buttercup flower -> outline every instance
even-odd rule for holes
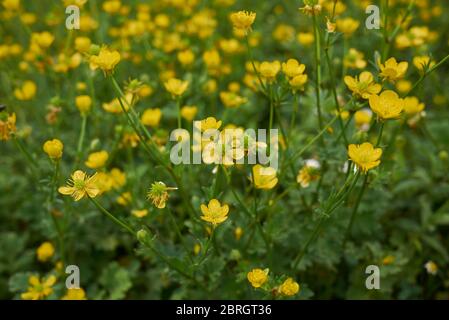
[[[244,11],[237,11],[239,12],[235,12],[230,15],[230,19],[232,23],[234,28],[244,32],[246,33],[250,30],[252,25],[254,22],[256,17],[256,13],[252,12]]]
[[[321,167],[319,162],[317,160],[313,159],[309,159],[301,169],[298,174],[296,180],[301,186],[301,187],[306,188],[310,185],[310,182],[314,181],[319,179],[320,176],[319,171],[320,167]]]
[[[221,127],[222,121],[218,121],[213,117],[209,117],[205,119],[204,119],[199,122],[195,122],[195,127],[200,128],[200,129],[202,132],[206,131],[210,129],[214,129],[218,130]]]
[[[418,69],[420,73],[424,73],[427,67],[428,68],[432,68],[435,64],[435,62],[431,61],[430,57],[428,56],[418,56],[413,58],[413,62],[414,66]]]
[[[224,92],[220,92],[220,98],[224,105],[229,108],[236,108],[247,102],[247,99],[233,92],[223,91]]]
[[[75,288],[71,289],[67,289],[67,291],[65,295],[60,299],[62,300],[86,300],[86,296],[85,291],[81,288]]]
[[[306,68],[304,64],[300,64],[296,59],[289,59],[286,63],[282,63],[282,70],[285,75],[289,78],[295,78],[295,77],[303,74]]]
[[[345,37],[349,37],[356,31],[360,24],[360,22],[349,17],[347,18],[339,19],[336,21],[337,29],[338,31],[343,33]]]
[[[19,9],[20,7],[20,0],[3,0],[2,4],[3,6],[6,10],[15,11]]]
[[[154,205],[156,208],[161,209],[165,208],[169,195],[168,191],[175,190],[177,190],[177,188],[171,187],[167,187],[164,183],[159,181],[152,184],[150,190],[147,195],[147,197]]]
[[[62,157],[63,147],[63,143],[58,139],[51,139],[53,140],[49,140],[44,143],[43,148],[44,152],[53,160],[56,160],[61,158]]]
[[[55,249],[53,245],[49,242],[48,241],[41,244],[36,251],[37,257],[39,261],[44,262],[48,261],[54,254],[55,253]]]
[[[365,108],[356,112],[355,111],[354,118],[355,124],[358,130],[367,131],[369,130],[369,125],[372,119],[372,111],[369,109]]]
[[[402,112],[404,107],[404,100],[399,97],[396,92],[390,90],[386,90],[379,95],[371,95],[369,98],[369,104],[372,111],[377,114],[378,117],[383,120],[392,119],[398,118]]]
[[[358,146],[354,144],[349,145],[348,149],[348,153],[350,160],[352,160],[359,169],[366,173],[367,171],[376,167],[381,163],[380,159],[382,155],[382,148],[375,148],[370,142],[366,142]]]
[[[90,154],[89,155],[87,160],[85,163],[86,166],[92,169],[96,169],[100,168],[104,166],[109,157],[109,155],[107,151],[101,150],[103,151],[94,152]]]
[[[252,167],[252,175],[254,180],[254,184],[257,189],[266,189],[266,190],[274,188],[277,184],[278,180],[276,176],[276,171],[274,168],[270,167],[264,167],[258,164]]]
[[[25,81],[21,87],[14,90],[14,96],[19,100],[25,101],[30,100],[36,95],[37,88],[36,84],[32,81]]]
[[[292,296],[298,293],[300,289],[300,287],[298,283],[291,278],[288,278],[283,282],[279,288],[279,292],[284,295],[287,296]]]
[[[91,97],[87,95],[80,95],[75,98],[75,104],[78,109],[82,115],[83,115],[87,114],[90,110],[91,109],[92,101]]]
[[[348,68],[359,69],[363,69],[367,66],[367,62],[364,58],[364,54],[353,48],[350,48],[347,54],[344,58],[343,65]]]
[[[181,108],[181,116],[188,121],[192,121],[195,117],[198,111],[198,108],[195,106],[185,106]]]
[[[405,75],[407,71],[408,67],[408,62],[402,62],[398,63],[394,57],[389,59],[385,62],[385,64],[380,63],[380,60],[378,63],[380,70],[380,77],[381,77],[385,80],[391,81],[395,81],[403,78]]]
[[[134,216],[138,218],[142,218],[148,215],[148,211],[147,209],[143,209],[141,210],[133,210],[132,209],[131,214]]]
[[[436,263],[432,261],[428,261],[424,266],[427,272],[428,273],[432,275],[436,275],[438,271],[438,267]]]
[[[21,294],[21,298],[24,300],[39,300],[43,299],[53,293],[53,286],[56,282],[56,276],[52,275],[44,279],[40,280],[38,276],[33,276],[29,277],[28,281],[30,285],[27,292]]]
[[[409,115],[417,114],[423,111],[425,107],[425,104],[420,102],[418,98],[416,97],[407,97],[405,98],[404,99],[404,112]]]
[[[162,113],[160,109],[159,108],[155,108],[153,109],[146,109],[142,115],[141,117],[141,121],[143,125],[154,127],[158,126],[161,118],[162,117]]]
[[[205,204],[201,204],[200,208],[202,213],[201,219],[207,222],[211,223],[215,226],[223,222],[228,218],[229,206],[225,204],[221,205],[219,201],[217,199],[214,199],[210,200],[207,206]]]
[[[172,96],[174,98],[178,97],[184,94],[184,93],[187,89],[189,85],[189,81],[183,81],[179,79],[173,78],[168,79],[164,84],[165,88]]]
[[[373,75],[369,72],[365,71],[360,74],[359,76],[354,78],[350,76],[345,76],[344,81],[348,88],[352,91],[354,96],[363,98],[364,99],[369,99],[370,95],[377,94],[381,91],[382,87],[380,84],[375,83]]]
[[[119,52],[114,50],[113,52],[106,47],[102,47],[97,55],[91,55],[89,60],[91,69],[96,70],[94,69],[100,68],[106,74],[111,74],[114,70],[116,66],[120,61],[121,57]]]
[[[10,138],[11,133],[15,133],[16,131],[16,114],[14,113],[9,114],[5,112],[1,112],[0,115],[0,140],[9,140]]]
[[[240,240],[241,236],[242,238],[243,233],[243,229],[240,227],[238,227],[234,229],[234,234],[235,238],[237,241]]]
[[[262,77],[266,79],[269,83],[275,80],[276,76],[280,70],[281,68],[280,62],[278,61],[269,62],[265,61],[260,64],[259,71]]]
[[[58,192],[64,195],[69,195],[73,197],[75,201],[79,201],[81,199],[86,195],[91,198],[95,198],[100,192],[100,191],[97,185],[97,175],[95,174],[90,177],[87,174],[80,170],[76,170],[72,175],[70,180],[68,181],[68,185],[66,186],[59,187]]]
[[[247,278],[248,280],[254,288],[259,288],[268,280],[268,276],[269,270],[267,269],[261,270],[263,269],[257,268],[249,272],[248,271]]]

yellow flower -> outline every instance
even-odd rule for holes
[[[91,40],[87,37],[79,37],[75,38],[75,48],[78,52],[83,53],[88,52],[92,43],[91,44]]]
[[[195,117],[198,111],[198,108],[195,106],[185,106],[181,108],[181,116],[188,121],[192,121]]]
[[[420,103],[419,99],[416,97],[408,97],[404,98],[404,111],[406,114],[411,115],[419,113],[423,111],[425,107],[424,103]]]
[[[20,5],[20,0],[3,0],[2,4],[6,10],[15,11],[19,9]]]
[[[432,275],[436,275],[438,271],[438,267],[436,263],[432,261],[428,261],[424,266],[424,267],[428,273]]]
[[[164,183],[159,181],[152,184],[150,190],[147,195],[148,200],[152,201],[153,205],[159,209],[161,209],[165,208],[169,195],[168,191],[175,190],[178,188],[171,187],[167,187]]]
[[[234,234],[234,235],[237,241],[240,240],[241,236],[242,238],[243,233],[243,229],[241,227],[237,227],[236,229],[235,227]]]
[[[281,65],[279,61],[275,61],[271,62],[263,61],[260,65],[259,69],[261,76],[267,80],[269,82],[270,82],[274,81],[277,75],[281,68]]]
[[[358,110],[354,115],[355,124],[358,129],[364,131],[368,131],[370,122],[371,122],[372,118],[372,113],[370,109],[361,109],[363,110]]]
[[[337,30],[343,33],[345,37],[349,37],[356,31],[360,24],[360,22],[349,17],[348,18],[338,19],[336,22],[337,26]]]
[[[56,276],[52,275],[45,279],[40,280],[38,276],[32,276],[29,277],[28,281],[30,285],[27,292],[21,294],[21,298],[24,300],[39,300],[44,298],[48,296],[53,293],[53,286],[56,282]]]
[[[224,105],[228,108],[236,108],[247,102],[247,99],[233,92],[224,91],[219,93],[220,97],[220,98]]]
[[[46,48],[50,47],[53,42],[55,38],[54,37],[50,32],[46,31],[39,33],[32,33],[31,38],[31,46],[32,48],[33,44],[36,45],[41,48]]]
[[[254,22],[256,17],[256,13],[252,12],[244,11],[237,11],[239,12],[235,12],[230,15],[230,19],[232,23],[234,28],[239,30],[245,32],[245,34],[250,30],[252,25]]]
[[[142,218],[148,215],[148,211],[147,209],[143,209],[141,210],[133,210],[132,209],[131,214],[134,216],[138,218]]]
[[[123,112],[123,109],[125,109],[125,111],[128,111],[133,99],[133,94],[129,93],[127,93],[125,97],[125,101],[122,100],[123,106],[123,108],[122,107],[119,100],[115,97],[111,102],[107,103],[103,103],[102,106],[105,111],[118,114]]]
[[[279,288],[279,292],[284,295],[287,296],[292,296],[298,293],[300,289],[300,287],[298,283],[291,278],[288,278],[283,282]]]
[[[184,93],[187,89],[189,85],[189,81],[183,81],[179,79],[173,78],[169,78],[164,84],[165,88],[172,96],[174,98],[178,97],[184,94]]]
[[[118,0],[108,0],[103,3],[103,9],[106,13],[113,14],[119,12],[121,6],[121,2]]]
[[[278,180],[276,176],[276,171],[274,168],[270,167],[264,167],[258,164],[252,167],[252,175],[256,189],[270,189],[274,188],[277,184]]]
[[[114,70],[115,66],[120,62],[121,57],[119,52],[114,50],[113,52],[106,47],[102,47],[97,55],[92,55],[89,60],[91,69],[95,70],[98,68],[102,69],[105,74],[111,74]]]
[[[65,295],[60,299],[62,300],[86,300],[86,296],[85,291],[81,288],[75,288],[71,289],[67,289],[67,291]]]
[[[125,192],[121,194],[116,198],[116,202],[121,205],[124,206],[126,206],[131,203],[132,199],[132,194],[129,192]]]
[[[418,69],[420,73],[423,73],[426,69],[427,68],[432,68],[435,64],[435,62],[431,61],[430,57],[428,56],[418,56],[413,58],[413,62],[414,66]]]
[[[221,204],[217,199],[214,199],[210,200],[207,206],[205,204],[201,204],[200,208],[202,213],[201,219],[207,222],[211,223],[215,226],[223,222],[228,218],[229,206],[225,204],[221,205]]]
[[[90,153],[87,160],[85,163],[86,166],[92,169],[95,169],[103,167],[107,161],[109,157],[108,152],[103,150],[101,151]]]
[[[180,51],[177,55],[178,60],[183,66],[187,66],[193,63],[195,58],[195,57],[194,53],[190,50],[188,49],[189,50]]]
[[[160,109],[159,108],[155,108],[153,109],[146,109],[142,115],[141,117],[141,121],[143,125],[154,127],[158,126],[161,118],[162,117],[162,113]]]
[[[90,177],[87,174],[80,170],[76,170],[72,175],[70,180],[68,182],[68,186],[59,187],[58,192],[64,195],[69,195],[73,197],[75,201],[78,201],[87,195],[88,197],[95,198],[100,192],[100,191],[97,185],[97,178],[96,174]]]
[[[304,85],[307,83],[308,77],[306,74],[301,74],[303,75],[299,75],[289,80],[289,83],[293,90],[294,91],[300,90],[304,90]]]
[[[91,109],[92,101],[91,97],[87,95],[80,95],[75,98],[75,104],[78,109],[82,115],[83,115],[87,114],[90,110]]]
[[[218,121],[213,117],[209,117],[207,118],[202,120],[198,123],[195,123],[196,128],[200,127],[200,129],[202,132],[206,131],[210,129],[219,129],[222,123],[222,121]]]
[[[11,133],[15,133],[16,131],[16,114],[14,113],[9,114],[5,112],[1,112],[3,113],[0,113],[0,140],[9,140],[10,138]]]
[[[303,74],[306,68],[304,64],[300,64],[296,59],[289,59],[286,63],[282,63],[282,70],[285,75],[289,78],[294,78],[298,76]]]
[[[301,187],[306,188],[310,185],[310,182],[314,181],[319,179],[320,176],[319,171],[320,167],[320,163],[317,160],[313,159],[309,159],[301,169],[298,174],[296,180],[301,186]]]
[[[408,80],[406,80],[402,79],[402,80],[397,81],[395,86],[398,92],[404,94],[408,93],[411,89],[412,87],[412,83]]]
[[[399,117],[403,110],[404,106],[404,100],[399,97],[396,92],[390,90],[386,90],[379,95],[371,95],[369,99],[369,104],[372,111],[376,113],[379,118],[383,120],[390,119],[394,119]]]
[[[51,242],[44,242],[38,247],[36,252],[38,260],[42,262],[46,262],[47,261],[54,255],[55,251],[55,249]]]
[[[344,57],[344,61],[343,62],[344,66],[348,68],[359,69],[364,69],[367,65],[367,64],[366,60],[364,60],[364,54],[353,48],[350,48],[347,55]]]
[[[366,142],[358,146],[354,144],[349,145],[348,149],[348,153],[349,157],[356,165],[359,169],[366,173],[367,171],[376,167],[381,163],[380,159],[382,155],[382,148],[375,148],[370,142]]]
[[[200,253],[201,249],[201,245],[197,243],[196,242],[193,248],[193,251],[195,255],[198,255]]]
[[[31,100],[36,94],[37,88],[36,84],[32,81],[27,80],[29,81],[25,81],[21,87],[14,90],[14,95],[17,99],[22,101]]]
[[[395,58],[390,58],[383,64],[378,61],[378,63],[380,70],[380,77],[381,77],[385,80],[391,81],[395,81],[403,78],[405,75],[407,71],[408,67],[408,62],[402,62],[398,63]]]
[[[126,174],[119,169],[118,168],[115,168],[111,169],[109,176],[111,180],[112,187],[116,189],[118,189],[125,185],[126,183]]]
[[[269,270],[267,269],[263,270],[259,268],[256,268],[249,272],[248,271],[247,278],[248,280],[254,288],[259,288],[268,280],[268,276]]]
[[[376,84],[373,76],[370,72],[364,71],[359,76],[354,78],[350,76],[345,76],[344,81],[348,88],[352,91],[354,96],[363,98],[364,99],[369,99],[370,95],[377,94],[381,91],[382,87],[380,84]]]
[[[395,260],[395,257],[391,255],[387,255],[389,256],[384,257],[382,261],[383,266],[384,265],[388,265],[392,264]]]
[[[56,160],[61,158],[62,156],[63,148],[63,144],[60,140],[56,139],[51,139],[53,140],[49,140],[44,143],[43,148],[44,151],[51,159]]]
[[[297,36],[297,41],[301,44],[305,46],[307,46],[311,45],[314,41],[314,37],[313,33],[305,33],[300,32]]]
[[[305,6],[299,9],[300,11],[309,16],[318,15],[322,10],[322,6],[316,2],[319,2],[315,0],[305,0],[304,2]]]

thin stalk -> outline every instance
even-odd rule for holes
[[[81,126],[80,133],[77,146],[77,163],[79,163],[79,162],[82,157],[83,148],[83,144],[85,136],[86,129],[87,123],[87,116],[86,114],[82,114],[82,121]]]
[[[16,137],[15,135],[12,135],[12,140],[14,144],[25,157],[28,162],[33,170],[38,169],[38,165],[34,159],[31,155],[23,145]]]
[[[136,236],[136,232],[132,229],[132,227],[127,224],[116,217],[106,209],[96,200],[94,198],[88,197],[91,202],[108,218],[116,224],[127,231],[129,233],[134,236]]]
[[[315,34],[315,61],[317,73],[315,85],[316,101],[317,104],[318,120],[320,130],[323,128],[321,108],[320,90],[321,78],[321,58],[320,54],[321,50],[320,35],[318,27],[316,15],[314,13],[313,18],[313,26]],[[324,141],[322,138],[322,143],[324,143]]]

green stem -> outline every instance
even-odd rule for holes
[[[315,60],[317,73],[315,85],[316,101],[317,104],[318,120],[320,130],[323,128],[321,108],[320,90],[321,78],[321,58],[320,54],[321,50],[321,44],[320,35],[317,22],[317,19],[315,15],[313,15],[313,26],[315,34]],[[321,141],[324,143],[324,140]]]
[[[345,192],[348,185],[351,181],[351,179],[347,179],[342,187],[335,196],[335,202],[329,206],[329,207],[321,216],[311,235],[310,235],[301,251],[297,255],[292,265],[293,270],[296,270],[300,263],[302,259],[305,255],[309,247],[312,242],[316,237],[320,231],[322,227],[324,222],[330,215],[334,211],[339,207],[350,194],[353,188],[358,180],[359,174],[356,174],[353,178],[350,186],[347,192]]]
[[[331,83],[332,91],[336,108],[337,111],[339,116],[338,118],[342,136],[344,141],[345,147],[349,144],[348,141],[346,134],[345,129],[341,115],[341,109],[336,89],[336,85],[334,75],[328,50],[328,48],[325,49],[325,54],[327,62]]]
[[[30,165],[31,165],[32,170],[38,169],[38,165],[35,161],[33,157],[31,155],[26,149],[21,142],[17,138],[15,135],[12,135],[12,139],[14,144],[25,157]]]
[[[181,111],[181,98],[178,98],[177,101],[177,114],[178,128],[182,128],[182,124]]]
[[[80,133],[77,146],[77,162],[79,162],[82,157],[83,145],[87,123],[87,115],[83,114],[82,115],[82,121]]]
[[[88,197],[89,199],[102,213],[116,224],[124,229],[131,234],[131,235],[136,236],[136,233],[129,225],[117,218],[111,213],[106,209],[96,200],[94,198]]]
[[[333,123],[337,120],[339,116],[337,115],[328,123],[326,125],[308,144],[294,154],[293,155],[284,165],[284,166],[288,165],[294,161],[299,157],[306,151],[327,131],[329,127],[331,127]]]

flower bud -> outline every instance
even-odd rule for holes
[[[63,144],[60,140],[56,139],[52,139],[54,140],[49,140],[44,143],[43,148],[44,152],[53,160],[56,160],[62,158]]]

